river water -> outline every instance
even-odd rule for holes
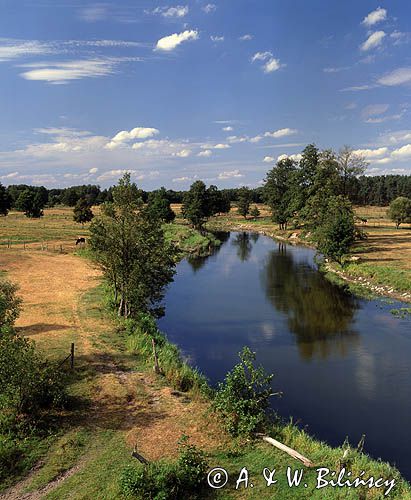
[[[411,480],[411,454],[408,447],[411,443],[411,320],[397,318],[389,311],[402,305],[381,300],[365,300],[354,297],[326,280],[317,270],[314,261],[315,251],[304,247],[287,245],[253,233],[226,233],[224,244],[211,257],[186,259],[178,265],[175,280],[166,294],[166,316],[159,321],[159,328],[165,332],[170,340],[178,345],[185,357],[215,384],[238,362],[238,352],[246,345],[257,353],[257,361],[274,375],[273,388],[284,392],[283,398],[273,398],[272,406],[283,417],[291,416],[316,437],[333,445],[341,445],[347,435],[351,444],[357,444],[362,434],[366,435],[364,452],[396,465],[407,479]]]

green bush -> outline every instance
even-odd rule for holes
[[[64,403],[66,397],[65,384],[62,374],[54,367],[43,359],[35,350],[34,343],[27,339],[16,335],[12,331],[2,335],[0,339],[0,430],[16,430],[21,425],[28,421],[35,422],[40,416],[44,409],[60,406]]]
[[[193,445],[189,445],[187,436],[183,436],[180,442],[180,451],[178,460],[174,463],[163,461],[137,466],[129,466],[124,469],[120,481],[121,489],[126,498],[134,498],[156,500],[173,500],[202,498],[201,492],[205,485],[205,477],[208,469],[208,465],[204,453]]]
[[[18,289],[17,285],[3,279],[0,283],[0,328],[12,326],[19,315],[21,303],[21,299],[17,297],[16,293]]]
[[[271,383],[273,376],[266,374],[262,366],[254,367],[255,355],[247,346],[239,353],[240,361],[227,375],[224,382],[219,384],[213,403],[214,407],[222,416],[226,428],[233,436],[244,435],[249,435],[257,431],[262,430],[267,421],[267,412],[270,398],[273,394],[271,388]]]

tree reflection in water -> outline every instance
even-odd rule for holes
[[[252,249],[252,245],[250,239],[250,233],[246,232],[241,232],[243,233],[238,233],[232,241],[233,246],[237,247],[237,255],[239,259],[243,262],[248,260],[251,254]]]
[[[192,255],[188,256],[186,260],[190,265],[193,271],[196,272],[202,268],[205,264],[208,258],[219,253],[224,243],[228,240],[230,236],[230,232],[225,232],[219,231],[221,232],[215,232],[213,233],[216,238],[221,241],[221,245],[214,248],[211,254],[206,256]]]
[[[358,334],[352,327],[355,312],[359,307],[358,299],[328,282],[317,270],[307,263],[295,262],[291,253],[287,253],[287,248],[285,244],[279,243],[278,250],[270,252],[267,258],[265,266],[261,274],[261,281],[267,297],[274,307],[287,315],[289,329],[295,335],[301,357],[308,360],[318,356],[324,358],[328,357],[333,351],[344,355],[349,352],[353,343],[357,343],[359,339]]]

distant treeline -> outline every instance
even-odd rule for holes
[[[398,197],[402,196],[411,198],[411,175],[385,175],[381,176],[362,176],[350,180],[347,193],[353,204],[360,205],[376,205],[385,206]],[[74,207],[79,199],[86,199],[90,205],[98,205],[108,201],[112,201],[112,187],[102,190],[98,185],[83,185],[57,189],[48,189],[42,186],[37,187],[22,184],[8,186],[6,190],[10,198],[12,208],[16,208],[16,203],[21,193],[26,190],[34,191],[46,206],[65,205]],[[165,192],[170,203],[182,203],[185,191],[169,190]],[[221,191],[232,202],[236,202],[240,193],[240,188],[222,189]],[[253,203],[263,203],[263,187],[250,190]],[[148,191],[140,191],[143,201],[147,202],[149,195]]]

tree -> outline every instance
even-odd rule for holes
[[[163,186],[161,189],[153,192],[149,194],[148,198],[147,213],[153,218],[157,218],[163,222],[168,223],[172,222],[175,218],[175,213],[171,208],[169,199],[168,199],[166,190]]]
[[[218,189],[215,185],[210,185],[206,193],[208,198],[209,208],[210,215],[214,215],[224,213],[228,213],[231,207],[229,198],[228,198],[227,194],[220,191]]]
[[[398,197],[391,202],[389,207],[388,214],[389,218],[395,222],[397,230],[401,223],[407,222],[411,222],[411,199],[404,197]]]
[[[75,222],[83,224],[89,222],[93,219],[94,215],[88,202],[85,198],[80,198],[77,202],[75,207],[73,211],[73,218]]]
[[[201,230],[211,214],[211,210],[208,193],[204,182],[199,180],[195,182],[190,186],[190,190],[184,194],[183,200],[182,211],[183,217],[189,221],[195,229]]]
[[[245,218],[248,215],[250,207],[252,196],[251,192],[249,188],[244,186],[245,187],[240,188],[238,196],[237,205],[237,210],[239,214]]]
[[[255,219],[259,217],[260,215],[260,211],[256,205],[254,205],[254,206],[250,211],[250,215]]]
[[[175,250],[173,246],[165,241],[160,219],[152,218],[143,207],[141,193],[135,184],[130,182],[130,174],[125,174],[113,189],[113,203],[103,205],[101,215],[94,218],[90,228],[90,245],[94,253],[95,260],[100,266],[107,281],[113,290],[114,300],[119,316],[130,317],[136,316],[140,313],[148,312],[160,317],[164,311],[159,302],[163,299],[165,286],[173,280],[175,264]]]
[[[0,183],[0,215],[6,216],[8,213],[11,207],[11,198],[7,191],[5,187]]]
[[[275,167],[267,173],[264,188],[264,197],[271,210],[273,220],[279,225],[280,229],[286,229],[288,223],[294,212],[293,197],[295,190],[295,186],[296,176],[295,178],[296,169],[294,161],[288,158],[278,161]]]
[[[32,218],[38,218],[43,216],[44,200],[42,193],[28,188],[21,192],[16,202],[16,208],[24,212],[27,217]]]
[[[355,239],[355,234],[354,213],[351,204],[348,199],[341,196],[330,197],[328,201],[327,217],[320,227],[316,229],[315,233],[318,244],[318,249],[324,256],[342,264],[343,258],[348,252]]]
[[[339,173],[341,178],[341,194],[345,197],[348,193],[348,189],[350,181],[360,175],[364,174],[368,164],[365,160],[365,157],[359,154],[355,153],[353,149],[348,146],[344,146],[339,152],[337,156],[337,160]]]

